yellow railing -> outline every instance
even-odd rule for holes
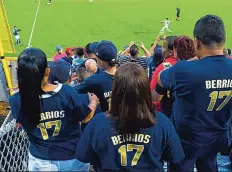
[[[15,49],[12,37],[11,31],[10,29],[8,20],[4,4],[4,1],[2,0],[0,0],[0,7],[2,11],[3,16],[0,16],[4,18],[1,20],[1,22],[5,22],[5,29],[6,29],[8,38],[7,44],[8,43],[10,47],[10,51],[8,50],[10,52],[6,52],[8,51],[6,50],[5,49],[6,53],[15,53]],[[1,23],[3,24],[4,24],[4,23]],[[3,46],[4,48],[4,45]]]
[[[3,57],[4,55],[4,51],[3,44],[0,36],[0,57]]]
[[[11,96],[13,93],[11,90],[13,88],[12,83],[10,72],[8,63],[4,55],[4,49],[3,47],[1,37],[0,40],[0,55],[3,68],[4,74],[5,72],[5,76],[7,83],[8,87],[10,91]]]

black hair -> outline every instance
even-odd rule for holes
[[[134,46],[133,44],[130,48],[130,51],[129,52],[132,57],[136,56],[138,54],[139,50],[138,46],[134,44]]]
[[[80,57],[82,57],[84,54],[84,49],[80,47],[79,46],[76,50],[76,54]]]
[[[230,57],[231,55],[231,50],[232,49],[228,48],[228,53]]]
[[[166,59],[173,56],[174,54],[173,50],[174,46],[174,42],[177,37],[175,36],[170,36],[166,37],[163,43],[163,58]]]
[[[86,46],[86,52],[87,54],[91,54],[92,53],[90,49],[90,44],[92,43],[88,43]]]
[[[168,20],[168,18],[165,19]]]
[[[169,36],[165,38],[165,40],[167,43],[167,49],[169,50],[173,50],[174,44],[174,42],[177,37],[178,36]]]
[[[21,102],[21,113],[23,117],[22,124],[26,123],[26,125],[30,128],[36,127],[40,120],[40,96],[42,95],[43,91],[41,87],[41,84],[43,80],[47,66],[47,59],[45,54],[42,50],[35,48],[30,48],[25,50],[19,55],[18,60],[18,66],[17,75],[18,79],[19,91]]]
[[[198,39],[202,44],[207,46],[218,45],[224,45],[226,38],[225,27],[223,22],[221,18],[215,15],[206,15],[198,20],[195,25],[195,27],[193,33],[194,37]]]
[[[84,67],[80,67],[77,71],[77,72],[79,83],[83,82],[86,78],[92,75],[92,74],[89,70]]]
[[[228,54],[228,49],[224,48],[223,51],[223,53],[226,57]]]
[[[156,68],[161,64],[164,60],[162,53],[162,46],[159,45],[158,44],[154,50],[154,53],[152,57],[153,57],[154,61],[154,64]]]

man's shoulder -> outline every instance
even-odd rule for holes
[[[145,56],[142,56],[138,58],[138,60],[143,61],[147,61],[149,58]]]
[[[118,60],[123,61],[129,61],[130,60],[129,56],[121,55],[119,55],[118,58]]]
[[[94,128],[98,130],[102,128],[104,128],[109,124],[110,120],[109,118],[108,120],[107,114],[103,112],[97,114],[91,119],[90,123],[91,123],[90,125],[94,126]],[[113,120],[112,121],[113,123]]]
[[[102,70],[101,72],[94,74],[85,79],[84,82],[88,84],[93,84],[100,83],[102,79]]]

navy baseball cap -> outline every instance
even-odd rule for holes
[[[50,63],[49,68],[50,66],[50,72],[49,76],[48,81],[53,84],[60,83],[65,83],[70,79],[73,72],[73,66],[68,63],[64,61],[57,61],[59,62],[54,62]]]
[[[100,41],[97,46],[95,50],[97,52],[95,53],[98,58],[106,62],[110,62],[108,63],[115,61],[117,57],[117,49],[116,47],[112,42],[103,40],[104,41]]]
[[[89,47],[90,52],[94,54],[97,53],[95,51],[97,46],[99,42],[94,42],[90,44]]]

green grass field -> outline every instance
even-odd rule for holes
[[[192,37],[193,28],[196,21],[202,16],[208,14],[215,14],[221,16],[225,23],[227,32],[227,47],[232,47],[232,29],[231,16],[230,12],[232,8],[231,0],[223,0],[219,1],[215,0],[96,0],[92,3],[89,3],[88,0],[53,0],[52,6],[45,6],[47,0],[42,0],[31,44],[34,47],[38,47],[44,50],[49,58],[55,54],[55,46],[60,44],[64,47],[69,46],[85,46],[87,43],[104,39],[113,41],[119,49],[125,46],[131,41],[142,41],[148,48],[162,27],[160,21],[167,17],[171,20],[175,18],[177,5],[181,8],[181,21],[172,23],[170,27],[174,35],[188,35]],[[27,46],[31,31],[37,7],[38,0],[4,0],[9,21],[10,27],[17,25],[22,31],[20,35],[24,45],[16,46],[17,54]]]

